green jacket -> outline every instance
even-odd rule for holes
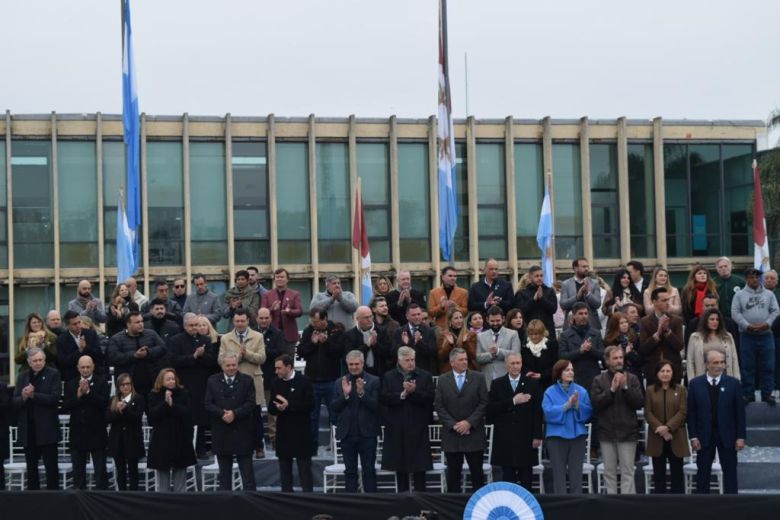
[[[714,278],[717,288],[719,297],[719,309],[724,316],[731,317],[731,307],[734,296],[734,294],[745,286],[745,281],[743,277],[733,274],[728,279],[724,279],[717,275]]]

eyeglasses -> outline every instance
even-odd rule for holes
[[[184,285],[174,285],[174,288],[183,288],[186,286]]]
[[[132,386],[132,384],[128,382],[123,382],[125,383],[120,383],[119,386],[121,387],[128,386]]]

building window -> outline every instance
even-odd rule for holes
[[[391,258],[389,160],[388,143],[357,143],[357,168],[358,174],[362,181],[362,196],[372,262],[390,262]]]
[[[225,148],[222,142],[191,142],[189,147],[190,157],[190,214],[191,236],[191,261],[193,265],[223,265],[227,263],[227,227],[225,173]]]
[[[712,256],[719,255],[721,250],[721,219],[722,213],[721,206],[722,189],[719,144],[688,145],[690,172],[689,186],[690,190],[691,225],[692,230],[691,245],[693,256]]]
[[[125,144],[120,141],[109,141],[103,140],[103,193],[104,215],[104,263],[106,267],[116,267],[116,234],[117,206],[120,187],[124,187],[126,183]],[[139,232],[139,249],[143,246]],[[139,262],[143,259],[139,250]]]
[[[270,263],[270,242],[268,214],[267,146],[265,142],[234,142],[232,156],[233,180],[233,202],[234,222],[235,260],[238,265],[249,265],[261,263]]]
[[[455,173],[458,210],[458,226],[454,238],[454,259],[457,261],[470,261],[469,218],[468,180],[467,163],[467,147],[464,141],[455,141],[456,161],[456,169]]]
[[[735,256],[751,254],[753,241],[752,224],[752,209],[754,192],[752,171],[753,149],[752,144],[723,144],[721,149],[724,174],[725,229],[723,236],[725,243],[725,251],[727,255]],[[768,199],[764,194],[764,200]]]
[[[590,177],[593,249],[595,258],[620,258],[619,239],[620,235],[619,228],[618,180],[617,156],[616,145],[612,143],[591,143],[590,148]]]
[[[5,269],[8,267],[7,215],[7,183],[6,154],[5,142],[0,140],[0,268]],[[2,376],[2,372],[0,369],[0,376]]]
[[[690,256],[690,233],[688,209],[687,146],[680,144],[664,144],[665,198],[667,256],[672,257],[681,257]]]
[[[655,198],[653,144],[649,143],[628,144],[628,183],[630,216],[631,258],[649,258],[656,256]]]
[[[430,197],[428,154],[428,145],[424,143],[398,143],[398,163],[399,223],[400,255],[402,262],[431,262]]]
[[[147,142],[147,186],[148,206],[149,260],[151,265],[164,266],[176,266],[183,265],[183,193],[182,142]]]
[[[58,176],[60,247],[60,266],[65,267],[98,267],[98,253],[96,155],[96,147],[94,142],[63,141],[58,143]]]
[[[583,255],[583,238],[581,181],[580,162],[580,144],[568,143],[554,143],[552,151],[553,157],[554,222],[557,259],[574,259]]]
[[[506,187],[504,143],[480,143],[476,145],[477,174],[478,221],[479,255],[480,260],[495,258],[499,260],[507,260],[507,252]]]
[[[51,143],[47,141],[13,141],[12,148],[13,203],[14,257],[14,268],[53,268],[52,184],[51,175]]]
[[[278,254],[280,264],[297,263],[311,263],[310,208],[309,172],[308,163],[308,143],[290,142],[276,142],[276,168],[277,232]]]
[[[343,143],[317,143],[316,147],[317,175],[318,235],[319,261],[323,263],[351,263],[351,234],[350,195],[347,145]]]
[[[541,143],[515,143],[514,147],[515,163],[515,197],[518,258],[527,259],[539,259],[541,255],[536,239],[544,192],[543,153]]]

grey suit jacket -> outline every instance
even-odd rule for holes
[[[491,354],[490,349],[494,342],[494,334],[492,330],[487,330],[480,333],[477,339],[477,347],[476,360],[482,366],[481,370],[486,380],[488,391],[493,380],[506,374],[507,372],[505,361],[506,356],[511,352],[520,353],[521,343],[518,335],[516,331],[502,327],[499,332],[496,343],[498,350],[495,357]]]
[[[591,277],[587,278],[587,282],[590,286],[590,291],[584,300],[578,300],[575,278],[573,277],[562,282],[560,298],[560,308],[566,312],[566,318],[564,324],[564,330],[570,327],[570,312],[574,304],[578,301],[583,301],[588,305],[589,313],[590,326],[597,330],[601,330],[601,323],[598,315],[598,311],[601,306],[601,290],[597,280]]]
[[[486,445],[484,426],[488,397],[487,389],[481,373],[471,370],[467,370],[462,390],[458,393],[455,377],[452,370],[439,377],[435,395],[434,406],[442,426],[442,448],[444,452],[471,452],[484,450]],[[461,420],[467,420],[471,426],[469,434],[461,435],[453,430],[454,425]]]

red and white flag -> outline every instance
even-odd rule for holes
[[[760,174],[760,170],[755,159],[753,165],[754,200],[753,219],[754,251],[754,267],[764,273],[770,270],[770,256],[768,244],[767,231],[763,202]]]
[[[373,296],[370,273],[371,261],[368,236],[362,199],[361,181],[359,178],[356,188],[352,238],[352,246],[359,252],[361,259],[360,265],[361,273],[361,303],[366,306],[369,303]]]

